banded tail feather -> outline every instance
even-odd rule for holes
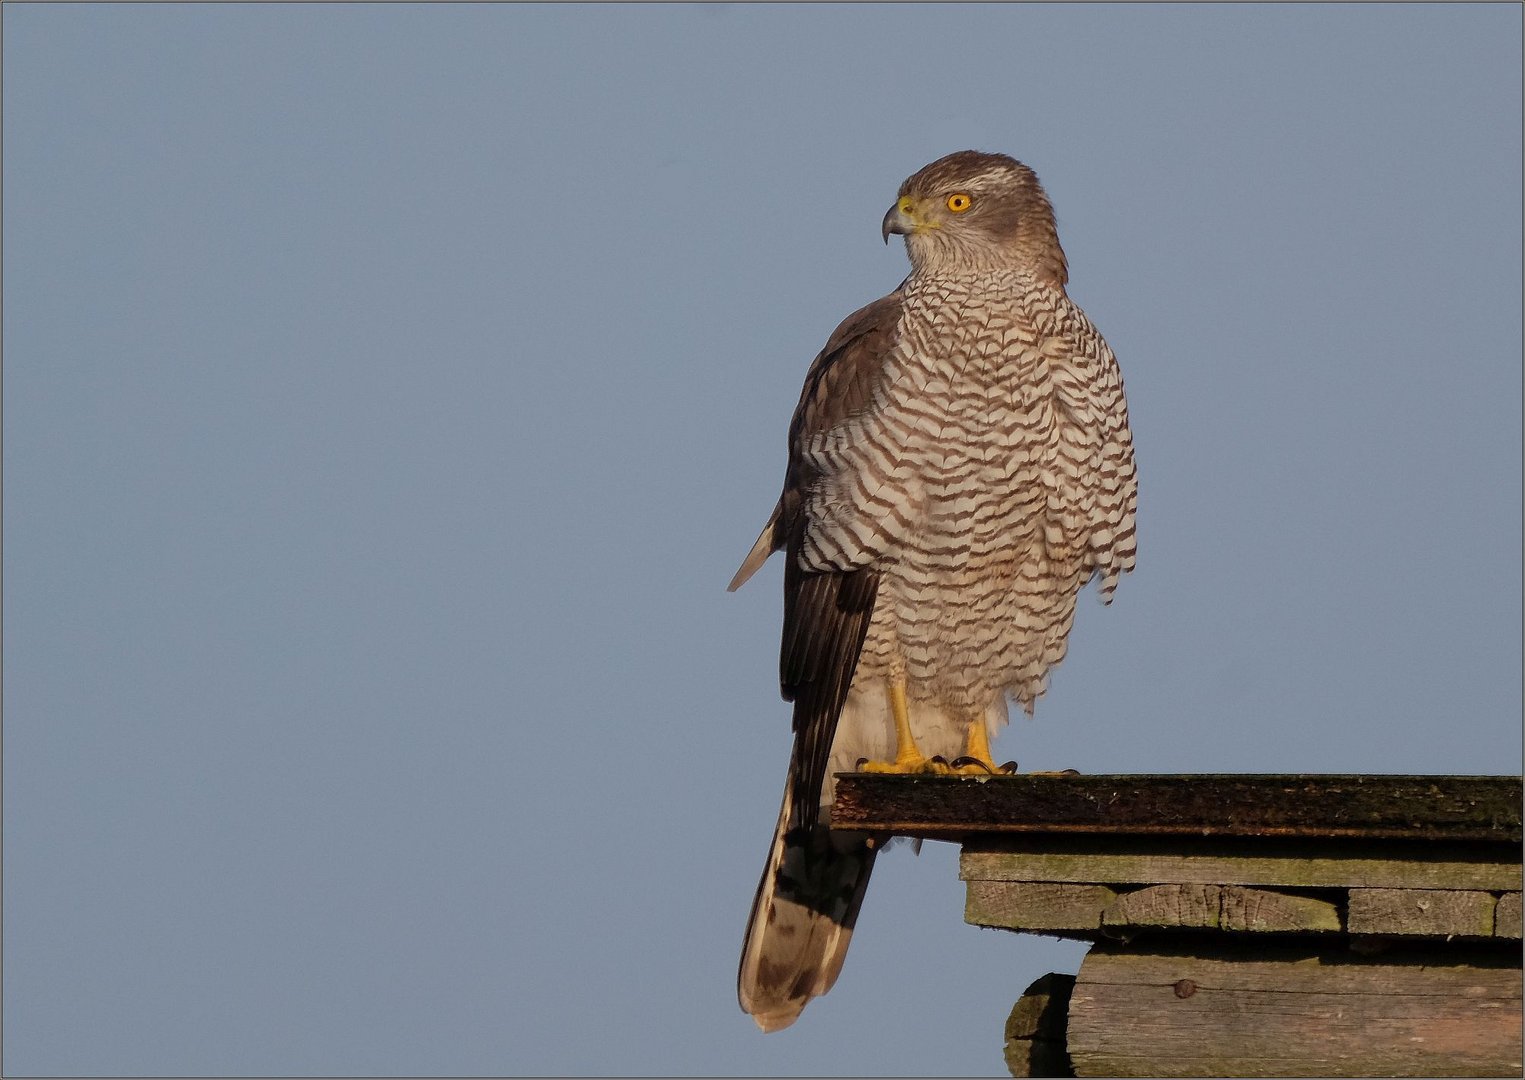
[[[830,991],[841,970],[877,852],[877,839],[830,830],[825,824],[802,825],[794,805],[794,783],[787,785],[772,846],[749,916],[738,977],[738,1002],[765,1033],[791,1026],[809,1001]]]

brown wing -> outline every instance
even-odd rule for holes
[[[799,825],[808,829],[815,824],[832,741],[872,615],[880,575],[872,566],[817,573],[802,569],[800,555],[806,524],[806,496],[821,477],[803,452],[811,440],[867,408],[882,377],[902,302],[898,291],[855,312],[838,327],[811,366],[790,427],[788,466],[783,492],[773,518],[772,550],[785,549],[785,607],[780,663],[782,697],[794,703],[793,724],[796,741],[792,782]]]

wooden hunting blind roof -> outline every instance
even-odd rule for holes
[[[1045,975],[1017,1002],[1004,1034],[1005,1059],[1013,1076],[1520,1075],[1522,781],[1519,776],[1170,774],[945,776],[848,773],[837,776],[833,827],[959,842],[966,923],[1092,942],[1077,975]]]
[[[1522,784],[1520,776],[1472,776],[1349,774],[1153,774],[940,776],[840,773],[831,819],[834,827],[946,840],[993,838],[1002,834],[1082,834],[1505,842],[1518,845],[1522,839]]]

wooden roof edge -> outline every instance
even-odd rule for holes
[[[837,827],[947,840],[1004,834],[1060,834],[1494,842],[1518,844],[1522,841],[1522,777],[1386,774],[1144,774],[953,776],[846,773],[838,775],[832,822]]]

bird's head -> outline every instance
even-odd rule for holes
[[[1033,170],[1007,155],[961,150],[931,163],[908,178],[900,187],[897,200],[883,219],[882,235],[887,243],[891,233],[904,235],[913,269],[919,273],[955,273],[992,269],[1025,268],[1062,288],[1067,278],[1066,260],[1058,241],[1052,208]]]

